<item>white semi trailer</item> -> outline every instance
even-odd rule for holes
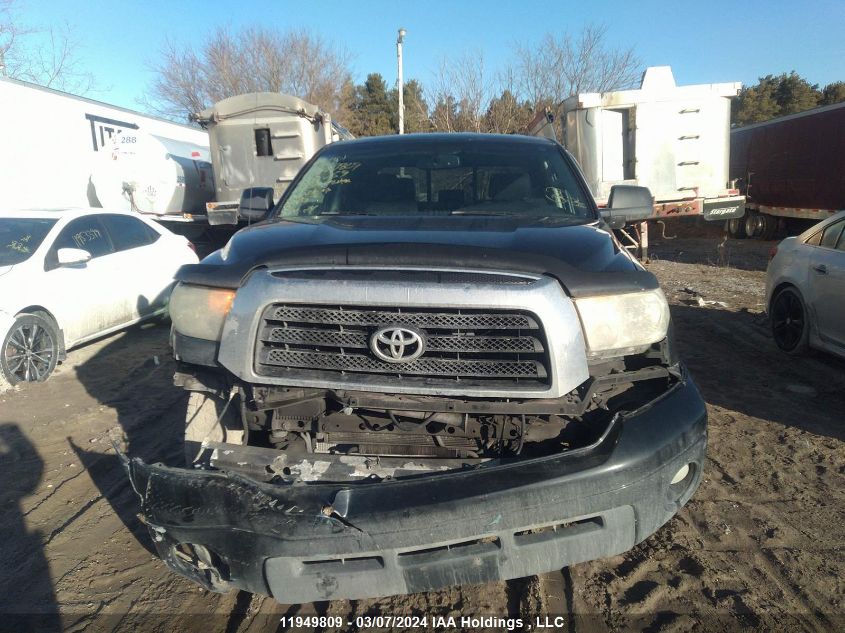
[[[563,143],[579,163],[598,205],[606,205],[611,186],[621,184],[647,186],[654,196],[653,220],[698,215],[709,221],[722,221],[743,216],[745,197],[729,182],[730,102],[739,92],[741,83],[729,83],[677,86],[669,66],[647,68],[639,89],[597,93],[581,93],[572,96],[561,103]],[[549,112],[539,113],[529,127],[528,134],[555,137],[556,124]],[[625,233],[643,257],[647,257],[648,235],[646,222]]]
[[[106,206],[121,209],[136,209],[166,219],[183,219],[185,213],[204,212],[205,203],[213,198],[214,190],[207,132],[199,128],[183,125],[130,110],[20,81],[3,78],[0,83],[0,187],[3,192],[3,206],[9,208]]]

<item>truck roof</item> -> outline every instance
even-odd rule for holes
[[[510,143],[544,145],[555,142],[547,138],[518,135],[479,133],[414,133],[416,134],[392,135],[365,137],[342,141],[341,146],[346,147],[352,145],[358,146],[395,144],[402,145],[427,145],[439,143],[461,144],[468,143],[474,144],[501,143]]]
[[[286,94],[270,92],[257,92],[233,96],[222,100],[194,115],[195,120],[201,123],[216,122],[225,119],[247,117],[253,116],[256,111],[265,110],[278,110],[293,113],[303,112],[307,117],[313,117],[321,111],[318,107],[299,98]]]

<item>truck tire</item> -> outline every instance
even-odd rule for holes
[[[0,349],[0,377],[8,384],[13,386],[23,382],[43,382],[51,375],[57,364],[60,351],[60,342],[58,329],[53,321],[39,314],[18,314],[10,330],[3,337]]]
[[[761,231],[758,237],[761,240],[766,241],[773,240],[778,230],[778,218],[774,216],[765,213],[760,215],[760,219]]]
[[[757,211],[747,210],[745,217],[745,233],[748,238],[756,239],[761,235],[763,227],[761,215]]]
[[[730,237],[736,239],[743,239],[747,237],[745,230],[745,216],[741,216],[743,217],[731,219],[726,221],[726,229]]]
[[[794,355],[799,355],[808,351],[810,326],[809,315],[800,292],[794,286],[787,286],[778,291],[772,300],[769,312],[772,329],[773,337],[777,346],[786,353]]]
[[[204,392],[190,392],[186,414],[184,445],[185,463],[192,464],[200,454],[202,442],[207,441],[240,445],[246,444],[247,437],[245,429],[240,418],[240,406],[238,396],[230,401],[212,394]]]

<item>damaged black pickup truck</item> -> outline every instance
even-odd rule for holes
[[[413,135],[338,142],[319,151],[274,206],[267,191],[247,191],[241,212],[268,216],[198,264],[182,267],[170,303],[173,348],[179,365],[175,383],[190,392],[185,435],[186,469],[129,459],[125,462],[160,555],[176,571],[217,592],[235,588],[269,595],[282,603],[388,595],[526,576],[625,551],[650,536],[683,506],[699,485],[706,446],[706,411],[698,391],[674,352],[668,305],[655,280],[615,240],[610,229],[650,213],[651,197],[642,187],[615,187],[608,209],[599,212],[574,161],[561,146],[545,139],[487,135]]]

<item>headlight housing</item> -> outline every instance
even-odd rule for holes
[[[176,331],[183,335],[196,338],[215,341],[220,340],[225,319],[231,308],[235,295],[235,290],[215,288],[180,283],[174,289],[170,297],[169,308],[171,320]]]
[[[613,295],[580,298],[573,300],[580,317],[587,345],[588,358],[604,358],[638,353],[646,350],[650,345],[666,338],[670,317],[668,304],[660,288],[654,290]]]

